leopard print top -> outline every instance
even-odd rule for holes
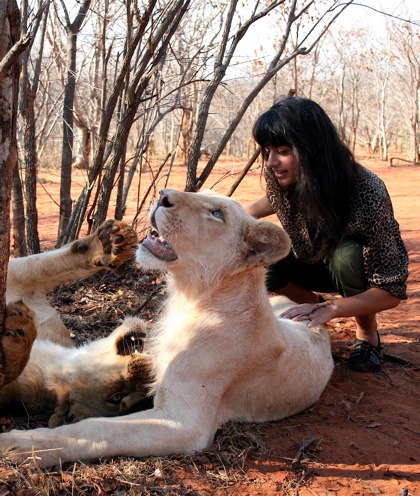
[[[400,298],[406,299],[406,281],[408,273],[408,256],[406,248],[402,240],[398,223],[394,217],[392,203],[385,185],[381,179],[372,172],[358,164],[350,197],[350,216],[344,237],[356,237],[363,240],[363,250],[364,266],[369,288],[375,287],[383,289]],[[293,204],[293,188],[281,188],[272,170],[266,167],[265,176],[267,187],[267,196],[283,227],[290,236],[294,255],[299,259],[310,264],[317,263],[317,254],[320,248],[320,236],[324,222],[321,217],[315,234],[309,232],[302,214]]]

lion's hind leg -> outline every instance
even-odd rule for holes
[[[14,381],[23,371],[29,359],[32,346],[37,334],[33,312],[21,301],[7,304],[6,313],[5,328],[0,337],[4,358],[3,370],[4,376],[4,384]]]

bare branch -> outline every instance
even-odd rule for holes
[[[24,52],[31,43],[33,39],[31,35],[28,34],[21,39],[22,40],[17,41],[14,45],[0,62],[0,83],[4,78],[10,69],[13,65],[18,59],[20,55]]]

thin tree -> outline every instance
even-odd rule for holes
[[[1,117],[0,124],[0,332],[3,332],[6,303],[5,299],[7,274],[10,245],[10,201],[13,171],[17,166],[17,150],[16,129],[18,94],[19,88],[18,84],[20,67],[18,61],[19,54],[27,47],[22,48],[22,44],[19,40],[20,36],[20,14],[15,0],[0,0],[0,61],[0,113]],[[4,377],[2,368],[3,364],[3,354],[0,347],[0,391],[3,385]]]
[[[92,192],[100,175],[102,170],[109,132],[114,112],[118,102],[125,89],[126,78],[130,70],[130,66],[135,53],[145,33],[151,19],[157,0],[150,0],[142,15],[135,35],[127,50],[112,91],[107,100],[104,99],[104,103],[93,162],[88,172],[88,179],[75,205],[66,230],[61,241],[61,245],[77,238],[84,220]]]
[[[136,74],[127,92],[127,105],[118,126],[111,155],[106,167],[104,176],[99,189],[98,201],[92,224],[92,229],[98,227],[106,218],[113,184],[118,165],[125,149],[125,145],[139,105],[153,75],[158,69],[161,60],[165,57],[169,44],[189,6],[191,0],[179,0],[170,4],[162,20],[159,28],[150,38]]]
[[[35,38],[42,17],[43,21],[41,32],[39,50],[34,65],[34,73],[31,81],[29,66],[29,60],[31,44],[21,57],[22,72],[20,94],[20,112],[23,123],[23,132],[25,167],[26,216],[25,214],[28,253],[32,254],[41,252],[38,231],[38,215],[36,202],[37,196],[36,192],[38,159],[37,155],[36,134],[35,103],[35,99],[38,91],[47,20],[50,1],[48,1],[42,6],[35,19],[35,23],[31,32],[32,42]],[[15,174],[14,189],[14,224],[17,228],[23,213],[19,209],[19,178]],[[22,0],[22,21],[21,26],[23,35],[28,32],[28,0]],[[15,231],[15,247],[23,247],[22,232],[18,237]],[[22,251],[18,256],[23,256]]]
[[[75,19],[71,22],[67,8],[64,0],[60,0],[61,5],[64,13],[67,38],[67,71],[64,95],[63,116],[63,137],[61,167],[60,198],[60,215],[57,246],[61,245],[70,217],[72,209],[71,188],[71,179],[74,133],[74,104],[76,81],[76,66],[77,44],[77,37],[85,19],[90,6],[91,0],[84,0],[81,4]]]

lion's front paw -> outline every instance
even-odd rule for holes
[[[50,448],[49,443],[43,443],[42,438],[42,434],[38,434],[38,431],[45,431],[45,429],[39,429],[35,430],[29,431],[14,430],[8,433],[0,434],[0,455],[9,459],[14,462],[20,463],[33,461],[41,467],[45,467],[55,465],[59,460],[60,448]],[[59,445],[58,441],[57,446]]]
[[[131,258],[137,248],[138,242],[137,234],[129,225],[124,222],[115,220],[107,220],[91,235],[74,242],[72,248],[72,252],[83,253],[88,251],[93,240],[95,247],[92,254],[91,260],[94,266],[112,269],[119,267],[122,263]]]
[[[4,384],[12,382],[19,376],[25,367],[29,359],[33,343],[37,335],[33,312],[21,301],[9,303],[6,308],[6,315],[4,327],[4,331],[0,338],[4,357],[3,371],[5,379]]]

